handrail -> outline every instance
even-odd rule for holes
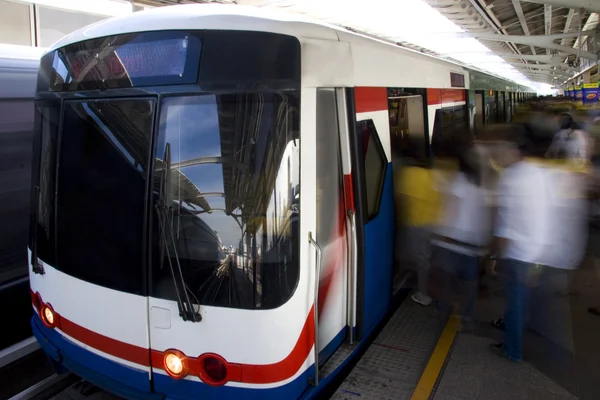
[[[318,296],[320,280],[321,265],[321,261],[322,249],[314,239],[311,231],[308,235],[309,244],[315,247],[317,258],[316,262],[315,275],[314,300],[314,348],[315,370],[315,376],[311,383],[315,386],[317,386],[319,382],[319,343],[318,336],[319,332],[318,327]]]
[[[355,293],[354,289],[355,265],[355,249],[356,229],[353,209],[347,209],[347,215],[350,222],[350,233],[348,241],[350,245],[348,249],[349,261],[348,265],[347,294],[347,319],[349,328],[348,339],[349,344],[354,344],[354,328],[353,324],[354,320],[354,307]]]

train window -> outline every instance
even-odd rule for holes
[[[58,130],[60,118],[60,104],[36,104],[33,154],[31,202],[33,211],[31,214],[30,249],[35,252],[38,258],[51,265],[55,265],[55,224],[54,220],[55,194],[55,161],[57,146]]]
[[[188,290],[191,301],[202,305],[249,309],[275,308],[285,303],[295,291],[299,275],[299,216],[300,194],[299,154],[301,140],[299,136],[299,91],[168,97],[162,102],[153,181],[155,209],[152,215],[152,296],[174,300],[180,290]],[[171,268],[180,268],[185,287],[172,279]]]
[[[57,227],[57,268],[70,275],[95,284],[117,290],[138,294],[143,291],[143,240],[146,186],[146,175],[154,111],[153,102],[146,99],[126,100],[115,99],[65,103],[59,152],[57,218],[60,222]]]
[[[440,109],[441,113],[441,122],[443,127],[451,126],[453,123],[454,112],[452,107],[448,108]]]
[[[455,107],[454,116],[454,122],[455,124],[459,123],[466,122],[466,105],[462,106],[457,106]]]
[[[362,139],[363,152],[365,168],[365,183],[367,199],[367,215],[369,221],[376,217],[378,213],[383,189],[387,163],[387,159],[376,129],[372,119],[357,122],[357,130]]]

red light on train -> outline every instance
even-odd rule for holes
[[[225,384],[228,380],[228,365],[224,358],[215,354],[204,354],[199,359],[199,377],[206,383],[213,386],[220,386]]]

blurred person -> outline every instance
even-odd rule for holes
[[[491,235],[491,216],[488,200],[487,192],[483,186],[482,169],[479,161],[481,153],[472,143],[461,144],[458,156],[458,172],[447,188],[440,222],[435,229],[432,241],[433,247],[433,265],[446,273],[445,290],[441,300],[447,308],[451,308],[454,303],[464,329],[471,330],[475,327],[474,309],[479,281],[480,259],[486,252]]]
[[[584,257],[587,244],[587,227],[588,215],[586,185],[586,176],[582,173],[562,168],[549,168],[545,171],[548,184],[546,195],[550,212],[547,237],[549,241],[547,248],[540,260],[540,274],[532,296],[530,308],[529,329],[547,338],[554,344],[566,349],[571,348],[571,328],[569,295],[572,273],[580,264]]]
[[[504,142],[494,156],[497,164],[503,168],[497,187],[496,211],[493,230],[494,234],[488,257],[489,270],[494,274],[497,260],[506,290],[505,316],[502,322],[505,329],[504,343],[489,345],[492,350],[514,362],[521,362],[523,355],[523,334],[528,312],[531,290],[541,272],[540,265],[544,260],[543,255],[548,251],[551,240],[548,232],[552,209],[548,198],[549,184],[543,167],[525,159],[528,154],[528,145],[523,130],[518,127],[506,128]]]
[[[431,256],[431,230],[437,219],[440,200],[439,195],[434,186],[432,169],[427,165],[407,165],[396,167],[394,172],[397,227],[396,244],[396,260],[417,272],[417,289],[411,296],[412,300],[424,306],[428,306],[433,302],[429,294],[428,285]]]
[[[591,160],[592,146],[589,135],[583,130],[578,128],[572,117],[569,113],[563,113],[559,115],[559,130],[555,135],[546,153],[546,157],[558,157],[578,161],[587,161]]]

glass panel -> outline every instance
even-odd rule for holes
[[[365,183],[367,198],[368,220],[372,219],[377,215],[382,192],[387,161],[374,124],[372,120],[364,120],[357,123],[359,133],[362,137],[362,142],[365,167]]]
[[[49,47],[64,37],[79,29],[107,18],[108,17],[72,11],[62,10],[55,8],[47,7],[38,5],[37,15],[39,30],[40,47]]]
[[[118,290],[133,293],[141,293],[143,288],[142,260],[147,160],[153,121],[153,102],[149,100],[103,100],[86,102],[68,103],[65,106],[59,165],[57,215],[58,220],[57,267],[64,272],[92,283]]]
[[[299,269],[298,251],[299,169],[299,92],[291,91],[282,93],[227,94],[166,98],[162,106],[153,182],[155,204],[164,204],[165,209],[155,208],[152,225],[153,248],[152,265],[153,297],[176,299],[178,289],[173,283],[171,270],[180,267],[191,300],[204,305],[243,308],[272,308],[280,306],[290,298],[296,287]],[[164,184],[168,189],[161,193]]]
[[[346,226],[345,207],[343,186],[336,101],[335,89],[319,89],[317,93],[317,105],[316,148],[317,152],[316,163],[317,189],[317,220],[316,239],[323,251],[322,257],[321,276],[329,276],[342,267],[346,260]],[[321,310],[329,294],[324,284],[320,288],[318,309]]]
[[[51,58],[42,62],[42,74],[49,76],[50,89],[57,91],[78,91],[85,90],[127,88],[139,86],[195,83],[197,79],[201,42],[199,37],[184,31],[162,31],[126,34],[89,40],[69,45],[53,52]]]
[[[442,126],[444,127],[448,127],[452,125],[453,123],[453,110],[452,108],[448,109],[447,108],[441,110]]]
[[[0,10],[3,10],[0,14],[0,43],[7,44],[29,46],[33,45],[31,38],[31,26],[32,22],[30,16],[31,6],[28,4],[21,4],[17,2],[2,0],[0,0]]]
[[[32,172],[32,189],[31,193],[32,215],[30,235],[30,248],[36,251],[38,258],[51,265],[55,265],[55,222],[54,218],[55,206],[56,153],[59,124],[60,104],[52,105],[46,105],[38,104],[36,108],[34,146]]]

